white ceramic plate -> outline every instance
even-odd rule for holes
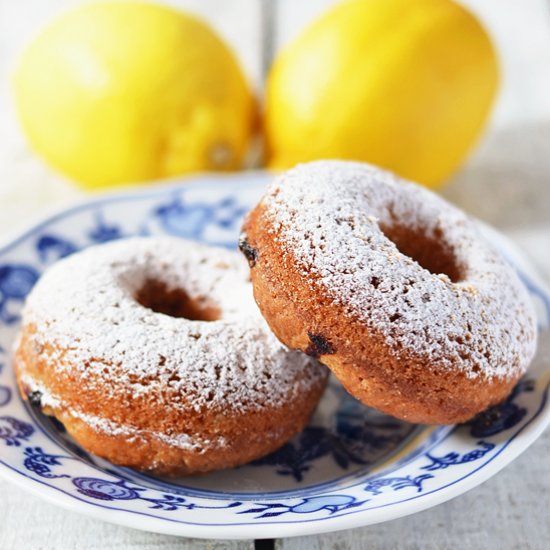
[[[177,480],[154,479],[88,455],[69,438],[57,422],[42,415],[18,397],[9,355],[19,325],[19,314],[23,300],[42,271],[58,258],[90,245],[131,235],[169,234],[234,248],[243,214],[258,201],[270,176],[262,172],[232,176],[209,176],[166,187],[105,197],[67,210],[44,221],[0,249],[0,474],[53,503],[97,518],[140,529],[185,536],[213,538],[262,538],[312,534],[381,522],[423,510],[461,494],[492,476],[532,444],[550,421],[548,390],[550,379],[550,297],[530,267],[504,238],[488,228],[483,230],[517,269],[538,308],[540,331],[539,353],[530,371],[506,401],[466,425],[451,427],[414,426],[379,414],[357,403],[333,380],[314,417],[304,432],[271,456],[241,468]]]

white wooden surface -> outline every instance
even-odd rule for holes
[[[442,194],[477,216],[497,226],[518,242],[550,283],[550,2],[543,0],[464,0],[483,20],[497,42],[505,80],[491,126],[475,154]],[[275,541],[279,550],[379,549],[545,549],[550,548],[550,432],[546,433],[519,459],[483,485],[454,500],[427,511],[388,523],[332,534]],[[24,225],[46,209],[72,201],[82,195],[29,152],[15,120],[8,89],[8,75],[20,46],[47,20],[66,7],[81,0],[0,0],[0,239],[13,230]],[[253,541],[201,541],[150,534],[96,521],[52,506],[0,480],[0,550],[25,548],[50,550],[87,549],[253,549]],[[248,77],[258,90],[262,85],[262,14],[268,0],[170,0],[173,5],[182,6],[207,18],[237,51]],[[333,0],[280,0],[274,3],[275,45],[278,49]]]

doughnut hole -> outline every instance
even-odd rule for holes
[[[179,288],[169,288],[164,282],[157,280],[147,280],[135,297],[136,301],[142,306],[155,312],[177,318],[184,318],[193,321],[216,321],[220,319],[221,315],[220,309],[203,299],[190,297],[188,293],[184,290]]]
[[[426,227],[409,227],[405,225],[395,223],[391,225],[381,225],[380,228],[386,237],[393,242],[401,253],[416,261],[420,266],[434,274],[446,274],[453,283],[462,281],[465,275],[464,270],[458,261],[452,246],[445,241],[441,229],[437,228],[430,235]]]

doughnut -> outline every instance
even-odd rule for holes
[[[329,367],[348,392],[365,404],[393,416],[413,423],[448,424],[463,422],[506,397],[527,368],[535,352],[537,331],[534,307],[514,270],[480,234],[478,223],[434,193],[367,164],[336,161],[318,161],[298,166],[276,178],[261,201],[245,218],[240,246],[250,265],[255,298],[265,319],[279,339],[290,348],[304,351]]]
[[[253,299],[248,267],[238,252],[212,248],[172,237],[130,238],[92,247],[62,260],[47,270],[29,295],[23,311],[22,327],[13,358],[21,394],[46,414],[56,417],[83,448],[116,464],[159,475],[176,476],[238,466],[274,451],[305,426],[326,385],[327,369],[303,353],[287,350],[269,330]]]

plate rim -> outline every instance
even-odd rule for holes
[[[475,471],[448,485],[420,495],[415,495],[398,503],[390,503],[368,510],[370,516],[376,517],[363,522],[360,514],[366,510],[335,517],[336,525],[332,522],[325,522],[326,518],[311,519],[298,522],[286,522],[282,521],[232,524],[226,525],[200,524],[168,518],[160,518],[152,514],[119,509],[82,499],[75,495],[71,495],[40,480],[32,478],[10,466],[0,459],[0,477],[59,507],[104,521],[148,532],[197,538],[218,539],[281,538],[280,529],[285,529],[284,537],[304,536],[338,531],[371,525],[405,517],[451,500],[480,485],[495,475],[524,452],[540,436],[550,423],[550,413],[541,418],[539,411],[517,432],[490,462],[480,465]],[[548,408],[549,381],[546,386],[540,409]],[[7,469],[18,474],[15,478],[5,474]],[[415,507],[406,506],[409,502],[420,499]],[[506,458],[502,460],[502,452],[507,449]],[[36,482],[47,491],[39,491]],[[520,439],[527,439],[521,445],[517,444]],[[133,522],[138,516],[143,522]],[[181,532],[184,525],[185,533]],[[246,529],[246,533],[239,533]]]
[[[3,232],[0,238],[0,255],[6,252],[35,231],[48,224],[54,222],[62,217],[85,209],[99,206],[106,203],[123,201],[127,199],[134,200],[163,194],[171,190],[203,186],[207,182],[222,186],[226,183],[222,180],[244,180],[240,182],[235,181],[232,183],[246,186],[251,185],[246,180],[264,179],[275,176],[278,172],[261,169],[250,169],[237,172],[202,172],[192,175],[161,180],[144,185],[134,183],[123,185],[111,190],[88,191],[86,195],[70,201],[66,204],[59,206],[47,207],[44,212],[34,215],[21,226]]]

